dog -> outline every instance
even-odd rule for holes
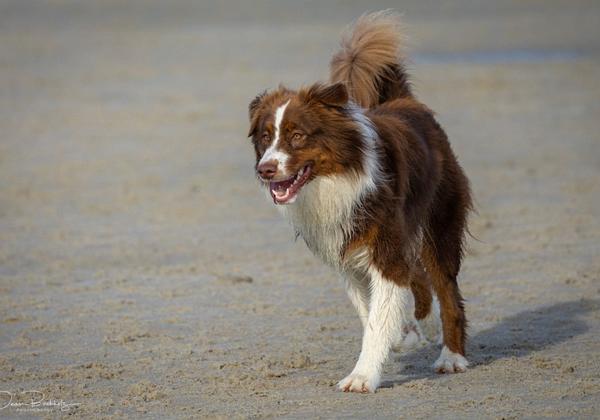
[[[270,198],[313,253],[341,274],[350,299],[363,325],[362,349],[352,372],[338,383],[338,389],[347,392],[375,392],[381,382],[381,372],[390,349],[405,349],[437,339],[444,346],[433,368],[440,373],[464,372],[469,364],[465,358],[466,322],[463,301],[457,282],[463,254],[468,215],[472,207],[469,182],[452,150],[446,135],[429,108],[417,100],[412,91],[401,52],[402,40],[398,16],[389,10],[362,15],[342,37],[341,48],[332,58],[330,65],[330,81],[295,90],[283,87],[257,95],[249,104],[250,134],[256,155],[256,175]]]

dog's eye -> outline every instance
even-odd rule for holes
[[[266,134],[263,134],[261,140],[266,143],[270,141],[271,139],[269,134],[268,133],[264,133]]]
[[[306,137],[303,133],[299,132],[293,132],[290,139],[292,147],[296,147],[294,148],[300,147],[304,144],[304,140]]]
[[[301,132],[293,132],[291,136],[291,141],[294,146],[299,146],[302,144],[306,137],[306,135]]]

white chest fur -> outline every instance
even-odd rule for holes
[[[364,190],[364,176],[353,174],[352,175],[319,177],[314,180],[304,187],[295,203],[289,206],[280,206],[279,209],[305,241],[311,251],[326,263],[336,268],[340,268],[342,248],[346,240],[353,230],[353,222],[352,217],[355,206],[359,204]]]
[[[311,251],[329,265],[337,269],[343,268],[341,258],[344,244],[354,229],[353,215],[357,206],[361,205],[366,194],[376,189],[377,185],[383,178],[380,170],[377,141],[377,135],[370,120],[365,116],[362,110],[354,105],[350,105],[349,109],[362,135],[361,139],[364,143],[363,170],[359,172],[349,172],[344,174],[318,177],[305,186],[294,203],[288,206],[278,206],[279,209],[290,222],[298,234],[302,236]]]

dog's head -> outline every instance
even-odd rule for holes
[[[317,177],[341,174],[350,171],[360,171],[363,144],[360,140],[360,129],[353,117],[347,91],[343,84],[337,83],[332,85],[316,84],[308,88],[294,91],[281,87],[275,91],[258,95],[249,105],[250,125],[249,135],[252,139],[256,154],[256,173],[258,177],[269,190],[275,204],[289,204],[294,202],[304,186]]]

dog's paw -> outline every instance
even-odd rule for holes
[[[356,373],[352,373],[338,383],[338,390],[345,392],[370,393],[375,392],[379,385],[379,379],[375,376],[369,377],[366,375]]]
[[[418,324],[415,320],[415,323],[409,325],[405,325],[400,333],[393,339],[391,350],[397,353],[402,353],[427,346],[429,343],[421,331]]]
[[[437,373],[452,373],[465,372],[469,364],[465,357],[457,353],[451,352],[445,345],[439,357],[433,366]]]

